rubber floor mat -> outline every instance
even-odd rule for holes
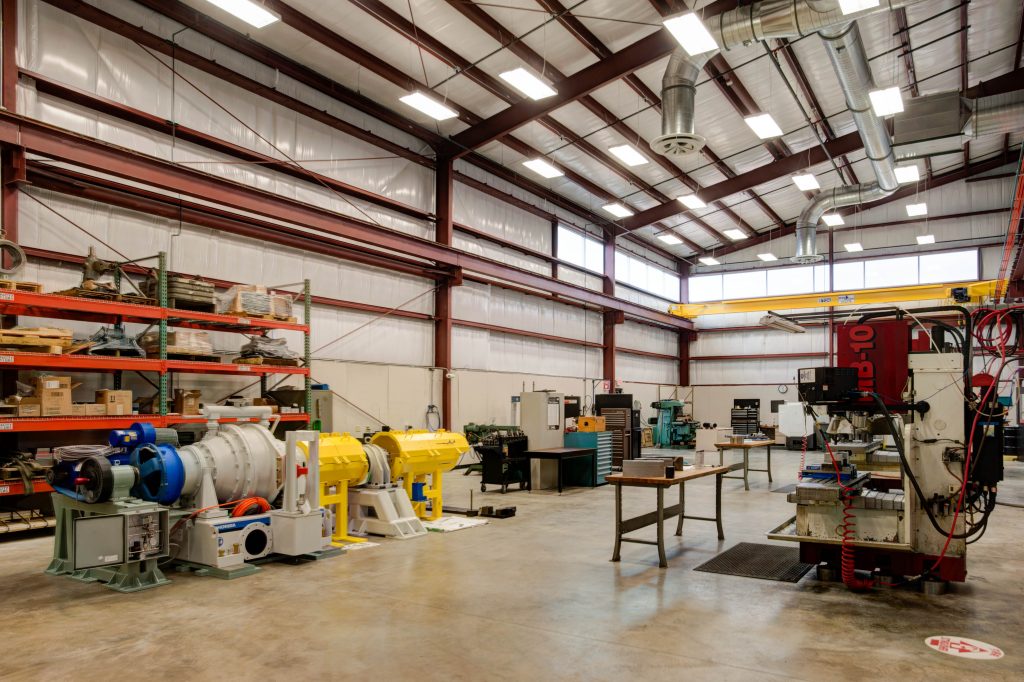
[[[799,549],[795,547],[742,542],[694,569],[697,571],[795,583],[814,566],[799,561]]]

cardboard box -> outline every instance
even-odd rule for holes
[[[131,390],[119,390],[103,389],[96,392],[96,403],[105,406],[106,414],[115,416],[128,415],[132,415],[132,406],[133,398]]]
[[[606,420],[604,416],[584,416],[577,419],[577,427],[580,432],[598,432],[606,430]]]
[[[201,395],[201,390],[190,390],[178,389],[175,391],[174,404],[174,412],[183,415],[200,415]]]
[[[41,407],[41,417],[55,416],[68,415],[72,414],[72,401],[70,388],[59,388],[57,389],[37,389],[37,394]]]
[[[41,404],[38,398],[30,398],[23,398],[18,404],[17,416],[22,417],[42,417]]]
[[[72,389],[71,378],[66,376],[46,375],[35,377],[34,386],[37,393],[42,390],[59,389]]]
[[[71,409],[71,416],[86,416],[85,404],[72,404]]]
[[[85,416],[103,416],[107,414],[107,406],[103,404],[97,404],[93,403],[91,404],[84,404],[85,412]]]

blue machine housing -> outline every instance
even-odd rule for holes
[[[132,495],[141,499],[165,505],[173,504],[180,497],[185,481],[184,467],[176,449],[168,444],[146,443],[132,450],[129,463],[139,471],[139,481],[132,490]]]

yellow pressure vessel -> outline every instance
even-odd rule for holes
[[[372,444],[383,448],[389,455],[392,482],[396,482],[401,479],[418,515],[429,520],[436,520],[442,514],[442,474],[453,469],[462,454],[470,448],[463,434],[441,430],[433,432],[424,430],[405,431],[386,431],[375,434],[371,440]],[[426,504],[430,500],[431,510],[427,513]]]
[[[319,452],[320,501],[324,507],[333,506],[334,522],[334,530],[332,536],[332,544],[341,545],[346,542],[363,542],[362,538],[351,537],[348,533],[348,486],[358,486],[366,482],[369,469],[369,464],[361,442],[347,433],[320,433]],[[308,454],[308,448],[306,443],[300,441],[299,446]]]

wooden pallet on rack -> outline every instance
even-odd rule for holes
[[[257,365],[280,366],[296,367],[301,365],[298,359],[271,358],[267,357],[239,357],[231,361],[236,364]]]
[[[61,354],[73,346],[72,332],[66,329],[52,328],[22,328],[18,329],[0,329],[0,348],[25,352],[34,352],[52,354]]]
[[[158,304],[156,299],[136,294],[115,293],[110,291],[85,289],[80,287],[76,287],[53,293],[57,295],[123,303],[154,306]]]
[[[42,285],[34,282],[28,282],[0,279],[0,290],[21,291],[36,293],[42,293]]]
[[[293,316],[284,316],[269,314],[253,314],[236,311],[228,311],[221,314],[234,317],[265,320],[292,323],[296,322],[297,318]]]

